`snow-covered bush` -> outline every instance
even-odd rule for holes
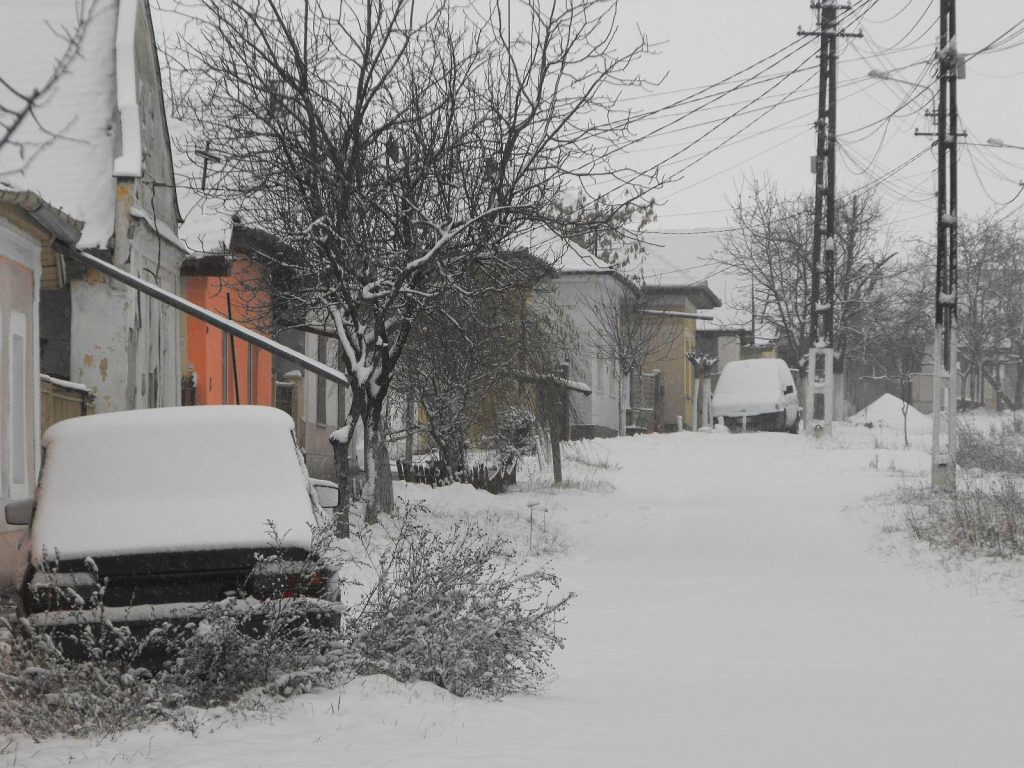
[[[442,534],[417,523],[408,514],[389,547],[381,553],[375,565],[377,582],[347,623],[354,651],[359,655],[359,673],[385,673],[403,681],[422,680],[436,683],[457,695],[499,696],[538,688],[546,676],[554,649],[564,645],[557,630],[572,594],[556,596],[560,579],[549,569],[524,570],[505,539],[491,537],[478,525],[458,523]]]
[[[529,409],[522,406],[513,404],[503,407],[498,413],[498,428],[495,440],[495,447],[501,464],[510,466],[516,463],[521,456],[530,455],[536,452],[536,420],[533,413]]]
[[[126,660],[100,658],[79,662],[70,661],[48,634],[34,630],[25,620],[11,624],[0,618],[0,730],[25,733],[37,739],[60,733],[79,735],[114,732],[140,726],[161,716],[161,707],[146,670],[131,667]]]
[[[330,682],[334,671],[344,664],[345,652],[339,645],[337,629],[329,619],[311,619],[307,602],[301,599],[263,603],[236,598],[209,605],[202,620],[184,629],[172,644],[175,654],[156,680],[163,694],[183,703],[199,706],[227,704],[255,688],[285,696]]]

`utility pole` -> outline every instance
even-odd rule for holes
[[[807,434],[818,436],[831,434],[834,409],[834,356],[833,347],[834,325],[836,224],[837,40],[841,37],[861,37],[861,33],[849,33],[838,30],[838,11],[850,9],[851,5],[841,5],[835,0],[821,0],[810,5],[818,12],[817,30],[797,32],[800,36],[815,35],[820,37],[818,117],[816,123],[817,143],[813,166],[815,177],[815,200],[812,254],[811,321],[804,409],[804,423]]]
[[[938,158],[937,201],[937,241],[935,293],[935,333],[933,353],[933,397],[932,488],[955,492],[956,487],[957,345],[957,251],[958,239],[957,216],[957,165],[958,145],[957,80],[964,76],[964,58],[957,51],[955,12],[955,0],[940,0],[940,32],[937,56],[939,93],[936,118]]]

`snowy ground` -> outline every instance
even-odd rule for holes
[[[597,441],[568,468],[575,489],[553,493],[538,479],[529,490],[496,498],[463,486],[433,490],[399,484],[398,493],[427,498],[447,515],[473,517],[552,554],[566,587],[579,593],[565,628],[567,648],[556,655],[557,675],[540,695],[512,697],[499,702],[457,699],[430,684],[402,685],[381,677],[358,679],[339,690],[303,696],[252,718],[203,713],[193,735],[161,727],[97,743],[67,740],[11,745],[0,758],[16,765],[277,766],[741,766],[1020,766],[1024,752],[1024,611],[1020,603],[1024,579],[1015,565],[953,569],[890,529],[900,519],[887,492],[926,481],[928,434],[912,433],[913,448],[902,449],[902,429],[837,426],[836,437],[815,441],[791,435],[692,433]],[[538,500],[531,537],[527,503]]]

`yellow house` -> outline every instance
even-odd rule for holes
[[[721,306],[721,301],[705,281],[688,285],[644,286],[642,290],[643,320],[657,328],[650,354],[645,363],[645,373],[659,372],[659,431],[673,431],[694,428],[697,381],[694,368],[687,355],[697,352],[697,320],[705,316],[700,313]]]

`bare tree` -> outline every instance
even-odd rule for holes
[[[1016,222],[989,216],[963,222],[959,229],[958,349],[964,368],[962,375],[967,389],[966,396],[976,400],[983,400],[981,393],[986,382],[994,391],[1001,405],[1018,409],[1024,407],[1024,236]],[[1012,376],[1004,377],[1000,374],[1008,368],[1014,372]]]
[[[575,342],[566,323],[560,321],[554,308],[549,307],[538,287],[529,283],[504,291],[471,291],[468,295],[454,294],[426,308],[409,337],[403,357],[395,372],[394,387],[423,407],[428,432],[444,465],[452,471],[464,468],[471,428],[497,427],[497,412],[513,404],[535,412],[536,420],[545,422],[536,391],[536,382],[560,373],[560,365]]]
[[[13,148],[17,150],[21,167],[27,165],[35,154],[45,146],[48,141],[58,138],[67,125],[54,125],[44,124],[37,112],[79,56],[88,24],[93,15],[98,0],[74,0],[73,14],[69,25],[47,23],[51,31],[64,43],[64,48],[54,60],[48,74],[40,81],[27,86],[17,84],[0,72],[0,149]],[[23,142],[19,135],[19,129],[31,124],[33,141],[29,143]],[[4,172],[16,171],[20,168],[4,167]],[[46,138],[40,141],[39,134]]]
[[[902,407],[905,445],[909,446],[907,419],[912,398],[913,376],[919,372],[934,335],[934,321],[930,313],[934,289],[932,273],[920,262],[898,278],[889,279],[881,292],[882,300],[875,303],[862,340],[863,359],[869,371],[861,378],[892,382],[896,384],[903,402]]]
[[[305,0],[200,0],[204,20],[198,37],[185,44],[192,118],[200,128],[192,143],[212,149],[222,160],[208,186],[217,197],[234,201],[243,219],[272,231],[297,257],[266,255],[288,278],[284,301],[336,333],[342,350],[340,367],[350,381],[346,422],[332,437],[340,486],[347,489],[347,448],[357,422],[362,422],[371,445],[380,445],[381,416],[397,363],[423,311],[447,294],[468,292],[466,275],[485,276],[492,290],[513,280],[524,265],[513,247],[518,236],[539,220],[549,219],[567,188],[617,183],[619,199],[635,202],[656,182],[615,166],[615,152],[627,139],[633,118],[615,102],[622,89],[640,81],[630,72],[647,47],[644,41],[621,52],[615,48],[615,3],[604,0],[521,0],[511,20],[502,0],[464,5],[450,0],[436,0],[424,9],[409,0]],[[363,495],[371,523],[382,501],[371,449]],[[390,483],[390,472],[377,461],[380,481]]]
[[[783,198],[773,183],[754,182],[737,196],[732,214],[734,228],[722,236],[719,260],[734,271],[749,278],[753,286],[753,309],[755,316],[775,330],[780,340],[780,353],[792,367],[801,366],[810,342],[813,223],[813,199],[805,196]],[[845,196],[837,204],[837,244],[835,274],[835,336],[833,344],[840,366],[845,355],[856,342],[855,328],[869,321],[867,310],[872,297],[886,277],[897,272],[896,256],[879,202],[870,193],[857,196]]]

